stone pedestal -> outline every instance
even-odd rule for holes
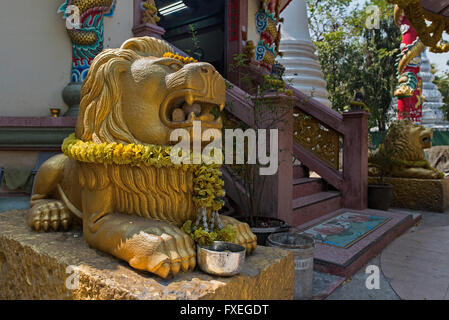
[[[174,279],[164,280],[148,273],[134,270],[125,262],[89,247],[85,241],[81,231],[38,233],[31,230],[25,223],[26,209],[0,213],[0,299],[124,299],[147,300],[177,299],[186,300],[211,299],[293,299],[294,269],[293,255],[287,251],[260,246],[252,255],[247,257],[241,274],[233,277],[217,277],[208,275],[197,270],[193,272],[181,273]],[[79,286],[70,291],[65,284],[76,284],[75,278],[79,278]]]
[[[394,185],[394,193],[392,207],[405,208],[415,210],[421,210],[439,212],[444,212],[449,206],[449,179],[419,179],[397,178],[388,178],[385,183]],[[369,183],[376,183],[378,178],[369,177]]]
[[[284,53],[284,58],[278,58],[278,61],[286,67],[285,80],[290,80],[293,87],[303,92],[329,107],[333,106],[328,98],[329,94],[326,88],[327,85],[319,63],[315,54],[315,48],[311,40],[309,31],[307,13],[307,7],[304,0],[294,0],[289,4],[288,9],[283,11],[281,15],[285,21],[282,26],[282,35],[280,43],[280,51]]]

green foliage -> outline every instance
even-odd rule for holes
[[[202,57],[199,54],[201,50],[200,40],[199,40],[198,36],[198,32],[193,24],[189,24],[188,26],[189,28],[189,32],[191,36],[192,46],[193,49],[185,49],[185,52],[189,55],[193,57],[197,60],[201,60]]]
[[[312,38],[316,41],[323,41],[325,35],[331,32],[337,31],[341,25],[348,23],[351,18],[350,16],[346,14],[351,1],[347,0],[306,0],[308,7],[309,26]]]
[[[196,243],[202,246],[207,246],[212,245],[214,241],[234,242],[236,237],[236,232],[233,226],[229,224],[221,230],[217,227],[212,231],[208,232],[202,227],[197,228],[196,230],[192,230],[192,221],[188,219],[184,224],[181,229],[183,231],[189,235]]]
[[[446,72],[444,75],[440,76],[436,75],[435,78],[434,82],[437,86],[443,97],[443,101],[444,105],[440,108],[443,112],[445,120],[449,120],[449,72]]]
[[[292,95],[292,90],[286,88],[285,80],[280,80],[270,75],[255,74],[254,70],[248,67],[248,56],[244,53],[234,54],[233,62],[229,67],[230,72],[239,72],[240,87],[248,93],[244,98],[254,106],[251,111],[252,115],[250,125],[233,116],[232,113],[225,112],[222,116],[224,120],[223,130],[230,129],[241,129],[245,131],[250,128],[255,130],[262,129],[272,129],[284,126],[291,118],[287,116],[292,107],[291,101],[285,101],[285,103],[280,105],[271,101],[269,96],[276,95]],[[234,160],[232,165],[227,165],[223,167],[231,177],[236,190],[243,188],[245,192],[237,192],[238,201],[236,201],[245,215],[248,215],[250,226],[254,226],[254,217],[259,215],[263,216],[265,184],[267,181],[267,176],[259,174],[259,170],[262,165],[257,158],[255,164],[248,164],[248,145],[247,144],[240,155],[244,163],[240,164],[236,164],[237,151],[234,154]],[[236,145],[236,139],[232,139],[233,150],[237,150]],[[226,104],[226,110],[232,110],[232,104]],[[224,145],[226,145],[226,137],[223,131]],[[232,89],[232,85],[227,85],[227,89]],[[280,149],[279,152],[286,152]]]
[[[366,104],[371,111],[370,127],[377,127],[383,131],[389,121],[388,114],[392,107],[393,92],[397,83],[396,76],[395,60],[398,53],[401,41],[400,31],[393,20],[393,6],[388,4],[386,0],[370,0],[364,6],[356,5],[356,1],[338,0],[308,0],[312,34],[318,53],[318,57],[327,82],[327,86],[334,109],[341,112],[348,109],[348,103],[353,97],[355,90],[361,89],[364,94]],[[366,28],[366,22],[371,12],[366,8],[371,5],[377,5],[380,12],[379,29],[370,29]],[[320,18],[314,17],[314,12],[321,14]],[[334,8],[329,12],[325,12],[329,7]],[[316,26],[317,20],[321,24]]]

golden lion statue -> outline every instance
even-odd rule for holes
[[[369,176],[377,177],[385,173],[392,177],[405,178],[432,179],[440,179],[444,178],[444,174],[431,167],[425,157],[424,150],[432,146],[433,130],[414,124],[408,120],[401,120],[396,122],[389,128],[384,141],[377,150],[369,156]]]
[[[85,240],[93,247],[125,260],[134,268],[151,272],[164,278],[182,271],[194,270],[196,263],[195,242],[179,228],[187,221],[195,218],[199,205],[206,207],[208,215],[220,208],[220,202],[208,194],[223,196],[219,166],[197,166],[195,170],[187,165],[173,166],[169,157],[170,133],[177,128],[191,129],[194,120],[202,121],[202,127],[222,129],[222,120],[212,115],[211,110],[215,107],[224,108],[225,98],[225,81],[209,63],[197,63],[190,59],[174,55],[171,47],[164,41],[148,37],[128,39],[119,49],[104,50],[94,60],[82,88],[80,108],[75,135],[67,138],[62,147],[64,154],[57,155],[45,162],[37,173],[28,216],[28,225],[38,231],[68,229],[74,222],[82,223]],[[256,238],[247,225],[229,217],[219,215],[214,213],[215,220],[221,218],[223,225],[232,225],[236,233],[235,242],[246,247],[248,254],[256,249]],[[209,189],[205,191],[199,187],[203,183]]]

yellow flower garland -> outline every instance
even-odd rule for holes
[[[198,62],[197,60],[191,57],[184,57],[180,55],[174,54],[170,52],[167,52],[163,54],[163,57],[175,59],[180,61],[184,63],[185,64],[194,63]]]
[[[153,166],[159,168],[174,168],[186,171],[192,171],[194,176],[193,182],[194,186],[194,193],[193,200],[197,208],[204,207],[217,211],[223,207],[224,203],[220,198],[225,196],[225,192],[223,189],[224,183],[221,177],[220,165],[216,164],[173,164],[170,157],[172,146],[147,145],[114,143],[104,143],[98,144],[91,141],[87,142],[77,139],[74,133],[66,138],[62,145],[62,150],[65,155],[75,160],[88,163],[140,166]],[[189,157],[193,159],[192,152]]]

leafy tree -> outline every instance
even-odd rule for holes
[[[388,114],[392,107],[393,92],[396,85],[396,73],[395,60],[398,53],[401,40],[400,30],[396,25],[393,18],[393,7],[384,0],[371,0],[361,6],[358,1],[342,0],[308,0],[310,15],[311,34],[318,52],[318,57],[327,81],[327,86],[334,109],[341,111],[345,110],[355,91],[361,88],[365,98],[365,103],[371,110],[370,127],[375,127],[384,131],[389,121]],[[370,29],[366,27],[366,22],[372,12],[368,10],[368,6],[376,6],[379,10],[379,29]],[[325,10],[332,8],[330,13]],[[323,22],[328,18],[328,23]]]
[[[325,35],[331,32],[339,30],[341,26],[347,23],[350,17],[347,13],[348,8],[351,4],[351,0],[306,0],[308,7],[309,27],[312,39],[315,41],[322,41],[325,39]]]

